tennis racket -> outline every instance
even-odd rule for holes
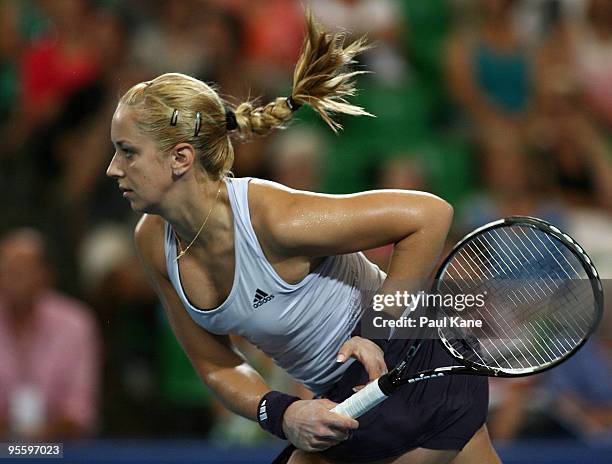
[[[468,234],[453,248],[436,273],[432,293],[444,297],[471,294],[485,295],[483,303],[461,311],[442,305],[435,304],[435,320],[441,320],[458,317],[457,324],[437,325],[437,334],[447,352],[457,361],[458,365],[440,367],[410,375],[406,373],[408,362],[404,359],[393,369],[335,407],[332,411],[357,418],[386,399],[403,385],[451,375],[465,374],[501,377],[515,377],[535,374],[551,368],[568,359],[581,347],[597,327],[603,313],[603,290],[598,274],[590,258],[575,240],[554,226],[537,218],[516,216],[492,222]]]

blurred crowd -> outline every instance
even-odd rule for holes
[[[604,278],[612,279],[612,2],[608,0],[179,0],[1,0],[0,13],[0,438],[58,439],[68,437],[199,437],[226,443],[266,440],[257,426],[223,411],[196,377],[169,330],[159,305],[144,277],[133,251],[131,230],[137,219],[104,171],[113,151],[109,134],[110,120],[119,96],[133,84],[167,72],[182,72],[214,83],[224,97],[235,103],[258,96],[264,101],[290,92],[292,71],[304,33],[304,4],[327,28],[341,28],[354,37],[366,35],[376,44],[355,66],[373,72],[360,77],[357,101],[377,118],[339,118],[345,130],[336,137],[305,107],[285,131],[237,147],[233,174],[274,180],[298,189],[342,193],[374,188],[401,188],[431,191],[453,203],[456,221],[448,245],[470,230],[496,218],[516,214],[537,216],[553,222],[575,237],[586,248]],[[596,337],[572,360],[548,374],[527,380],[491,382],[490,432],[498,439],[557,437],[591,440],[612,439],[612,326],[608,316]],[[235,340],[274,388],[308,395],[251,346]],[[385,268],[391,248],[369,250],[368,257]]]

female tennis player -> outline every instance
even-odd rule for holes
[[[310,463],[343,461],[354,462],[440,463],[499,462],[489,440],[485,425],[488,393],[486,378],[460,376],[407,387],[358,420],[329,411],[352,393],[354,388],[384,373],[388,366],[412,350],[411,369],[417,370],[450,362],[436,341],[391,340],[381,349],[376,343],[358,336],[359,319],[377,291],[394,291],[400,282],[429,276],[439,256],[451,221],[453,208],[436,196],[422,192],[394,190],[365,192],[352,195],[326,195],[293,190],[272,182],[229,176],[233,160],[232,136],[244,141],[285,125],[299,106],[310,105],[335,131],[339,126],[330,113],[368,114],[344,99],[353,94],[355,72],[345,69],[366,46],[362,39],[346,45],[341,35],[325,33],[309,16],[307,35],[295,70],[292,94],[259,108],[248,102],[232,108],[208,84],[181,74],[166,74],[134,86],[120,99],[112,120],[111,137],[116,150],[107,171],[135,211],[145,213],[136,228],[135,237],[141,260],[165,307],[171,326],[201,378],[231,411],[256,421],[266,430],[292,443],[277,462]],[[240,334],[275,360],[277,364],[316,394],[318,399],[302,400],[270,389],[232,345],[227,334]],[[394,243],[393,259],[386,275],[358,251]]]

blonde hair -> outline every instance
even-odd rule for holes
[[[338,32],[334,33],[324,32],[309,12],[306,18],[307,31],[294,72],[292,93],[289,98],[280,97],[263,106],[257,106],[251,101],[243,102],[233,109],[229,103],[221,99],[215,89],[199,80],[179,73],[164,74],[152,80],[135,85],[121,97],[119,104],[133,107],[139,129],[151,136],[156,142],[160,150],[167,151],[182,142],[191,143],[195,148],[202,166],[209,176],[217,180],[229,172],[233,163],[234,151],[229,135],[235,131],[239,139],[245,141],[256,135],[266,135],[274,129],[284,127],[291,118],[294,111],[302,105],[310,105],[335,132],[343,127],[333,119],[333,114],[371,115],[362,108],[348,103],[346,98],[356,93],[354,77],[367,71],[347,70],[348,66],[354,63],[354,56],[368,48],[363,37],[346,45],[346,35]],[[199,112],[202,124],[196,124]]]

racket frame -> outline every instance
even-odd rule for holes
[[[464,244],[478,236],[495,229],[515,225],[525,226],[540,230],[570,249],[582,265],[592,286],[597,312],[596,316],[589,330],[580,343],[561,357],[541,368],[527,369],[522,372],[510,373],[498,368],[486,367],[463,358],[459,353],[453,350],[439,328],[438,332],[444,349],[454,358],[470,369],[475,370],[474,374],[484,375],[496,377],[523,377],[546,371],[565,361],[580,349],[597,328],[602,318],[604,303],[603,288],[598,273],[586,251],[570,236],[548,222],[538,218],[527,216],[509,216],[486,224],[476,229],[464,237],[453,247],[436,272],[433,285],[433,293],[437,292],[442,278],[453,257],[462,249]],[[471,372],[463,372],[463,374],[471,374]]]
[[[452,348],[439,329],[440,340],[445,350],[455,359],[459,361],[462,365],[440,367],[418,372],[406,378],[403,374],[408,365],[407,361],[403,360],[393,369],[369,384],[363,389],[336,406],[332,411],[356,418],[383,401],[403,385],[409,384],[450,375],[483,375],[491,377],[521,377],[543,372],[556,366],[570,357],[580,349],[596,329],[602,317],[603,311],[603,288],[597,272],[590,258],[584,250],[574,239],[551,224],[538,218],[526,216],[513,216],[489,223],[475,230],[467,235],[456,244],[440,266],[435,275],[433,287],[434,292],[438,291],[438,285],[452,258],[463,246],[467,242],[477,236],[494,229],[517,224],[534,228],[543,231],[570,249],[579,260],[583,267],[592,286],[597,312],[595,320],[582,340],[572,350],[553,362],[539,369],[527,370],[520,372],[509,373],[497,368],[488,368],[463,358]]]

